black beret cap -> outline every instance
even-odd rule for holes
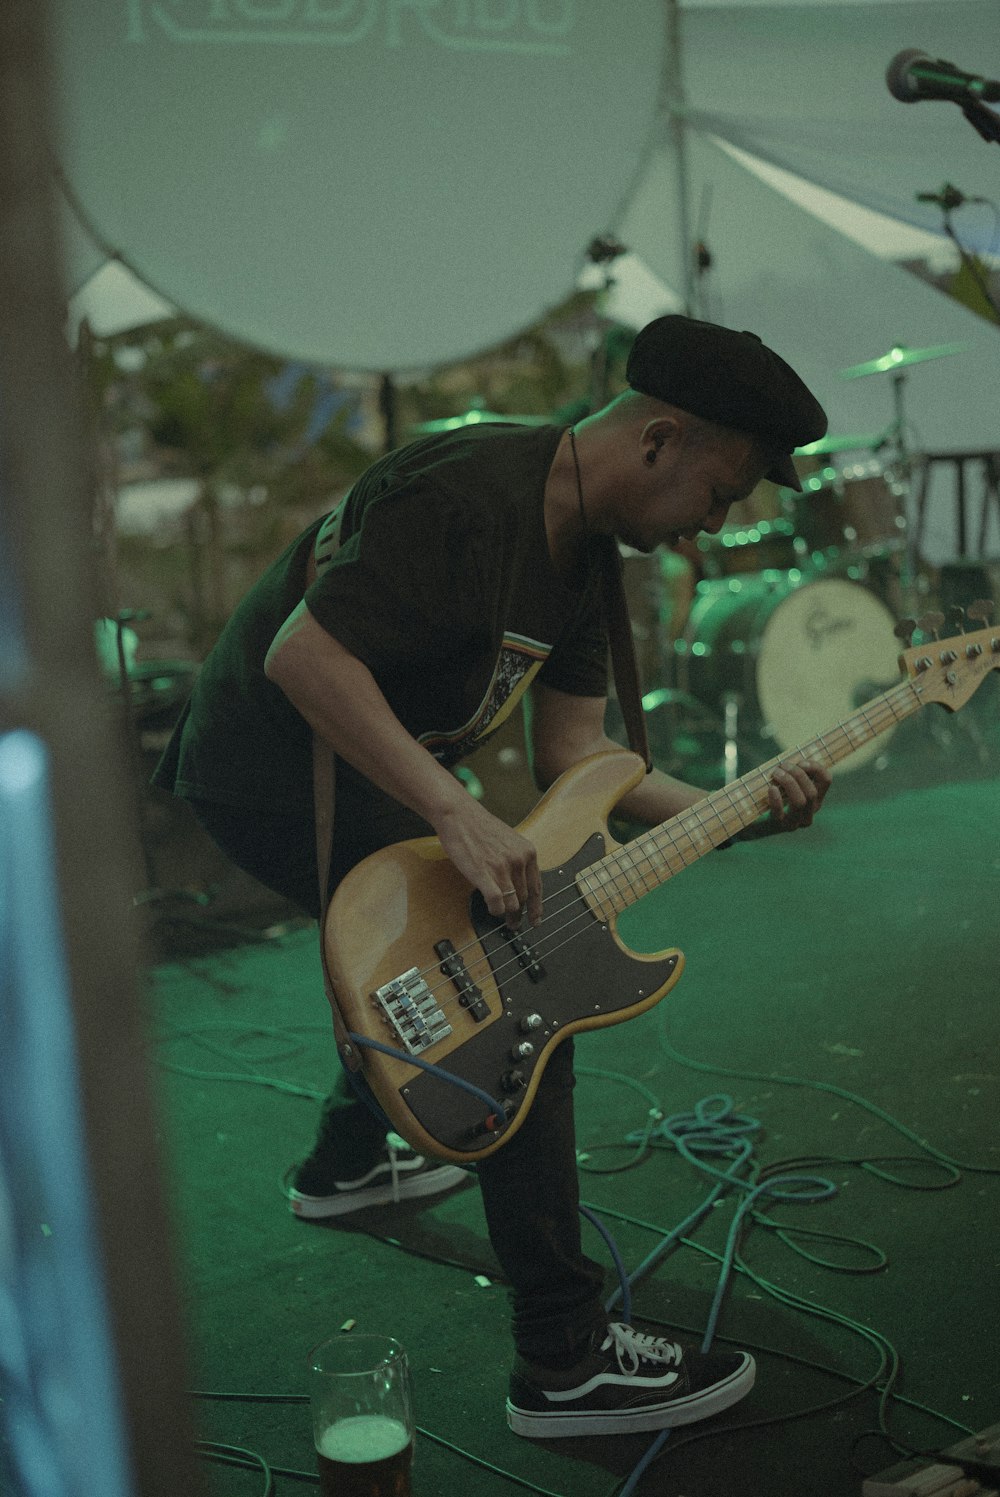
[[[775,453],[773,465],[766,475],[772,482],[798,490],[802,488],[790,456],[794,450],[826,435],[827,414],[794,370],[756,335],[675,314],[654,319],[637,334],[628,358],[625,375],[629,387],[700,417],[749,434]]]

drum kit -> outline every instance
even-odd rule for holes
[[[845,379],[891,373],[895,398],[895,420],[883,432],[831,435],[798,450],[795,456],[803,487],[801,494],[765,483],[733,511],[723,531],[651,558],[625,553],[625,570],[643,676],[652,687],[644,698],[654,753],[659,762],[693,779],[701,775],[730,782],[763,757],[793,749],[836,724],[898,679],[896,622],[930,586],[918,573],[908,535],[907,502],[912,461],[905,444],[903,381],[910,365],[961,352],[966,345],[951,344],[917,349],[894,348],[881,357],[840,372]],[[841,762],[837,772],[850,771],[885,753],[890,731]]]

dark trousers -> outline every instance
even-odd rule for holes
[[[606,1323],[601,1301],[603,1270],[582,1252],[573,1106],[572,1040],[558,1046],[544,1072],[528,1116],[511,1139],[476,1167],[491,1243],[511,1288],[514,1339],[519,1353],[531,1362],[554,1367],[573,1362],[592,1331]],[[200,802],[194,808],[205,829],[238,866],[318,918],[319,900],[312,818],[306,814],[300,819]],[[360,859],[381,847],[430,832],[429,826],[347,767],[338,764],[334,847],[327,894]],[[326,1104],[325,1132],[335,1138],[345,1180],[366,1172],[382,1145],[386,1124],[372,1108],[346,1094],[341,1083]]]

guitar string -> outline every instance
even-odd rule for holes
[[[631,896],[618,910],[612,909],[612,915],[618,913],[637,897],[628,871],[639,872],[635,865],[634,852],[637,846],[651,847],[660,857],[656,864],[650,852],[642,852],[640,861],[648,864],[654,883],[642,892],[648,892],[693,863],[718,844],[709,838],[709,846],[700,845],[685,827],[674,829],[665,823],[642,834],[631,842],[606,854],[581,871],[569,883],[547,895],[547,905],[568,891],[581,894],[583,906],[569,926],[595,914],[587,900],[587,893],[600,902],[614,906],[624,893],[623,882]],[[760,780],[758,791],[769,786],[769,770],[788,758],[786,753],[750,772],[739,782],[722,788],[711,797],[692,806],[677,819],[693,820],[697,831],[706,832],[709,820],[717,821],[723,832],[722,841],[739,829],[728,826],[715,805],[707,803],[720,795],[728,799],[730,808],[742,817],[747,801],[758,815],[759,811],[749,786],[751,780]],[[838,724],[818,739],[789,753],[807,752],[818,745],[833,764],[839,761],[827,746],[839,738],[850,752],[910,714],[897,712],[890,698],[910,695],[920,697],[920,688],[909,680],[885,693],[875,704],[874,716],[889,716],[880,726],[873,726],[867,706],[852,716],[864,718],[870,732],[857,743],[845,723]],[[477,960],[467,971],[472,982],[492,975],[496,984],[530,976],[516,952],[494,967],[477,936],[451,954],[459,958],[471,950],[478,951]],[[425,982],[428,996],[435,997],[445,990],[447,997],[438,1002],[439,1010],[447,1017],[447,1011],[461,1007],[459,994],[450,992],[453,979],[444,974],[433,985]],[[566,923],[532,938],[531,945],[538,959],[547,958],[574,937],[568,937],[556,946],[544,947],[544,942],[559,936],[568,928]],[[434,962],[415,974],[421,979],[441,971],[441,962]],[[580,879],[596,881],[599,888],[582,891],[579,884]],[[678,841],[677,831],[689,844],[694,856],[688,856]],[[605,923],[595,917],[587,929],[602,930]],[[675,854],[676,866],[670,867],[670,852]],[[544,916],[542,926],[534,928],[540,932],[551,916]],[[923,704],[918,700],[910,712]],[[617,872],[607,871],[617,863]],[[665,876],[661,871],[665,865],[669,870]]]

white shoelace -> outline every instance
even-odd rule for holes
[[[616,1358],[621,1372],[626,1375],[635,1375],[642,1360],[668,1365],[673,1364],[680,1365],[683,1354],[681,1346],[664,1339],[643,1334],[624,1323],[609,1323],[608,1333],[601,1346],[601,1350],[605,1351],[614,1346]]]

